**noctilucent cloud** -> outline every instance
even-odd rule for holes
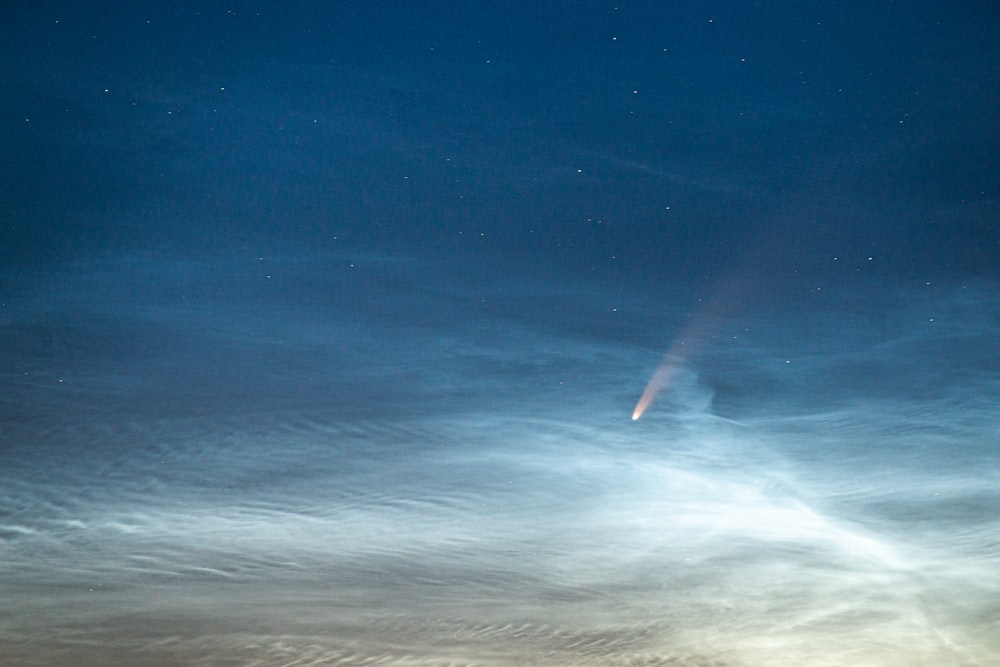
[[[393,3],[173,3],[159,7],[23,2],[0,10],[0,146],[0,664],[36,667],[398,665],[986,667],[1000,663],[1000,161],[997,10],[938,3],[799,3],[783,7],[729,3]]]

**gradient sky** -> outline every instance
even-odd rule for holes
[[[0,12],[0,626],[0,664],[48,667],[218,665],[588,665],[984,667],[1000,663],[1000,144],[1000,11],[973,3],[371,2],[8,3]],[[651,401],[636,421],[632,410],[651,381]]]

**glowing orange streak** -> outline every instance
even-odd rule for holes
[[[638,420],[655,399],[658,393],[670,383],[675,369],[681,361],[669,353],[664,358],[660,365],[647,384],[636,405],[632,415],[632,420]]]
[[[632,420],[638,420],[650,406],[661,391],[673,382],[675,373],[678,367],[687,365],[696,357],[706,341],[707,336],[713,325],[713,313],[722,310],[722,306],[734,298],[716,300],[706,308],[702,308],[691,316],[686,326],[682,328],[647,384],[636,405],[632,415]],[[734,294],[735,288],[731,288],[726,292]]]
[[[672,383],[677,368],[688,364],[691,358],[697,354],[706,326],[706,318],[696,318],[676,340],[664,356],[657,369],[648,382],[636,405],[632,415],[632,420],[638,420],[653,402],[658,394]]]
[[[731,271],[720,286],[715,297],[692,314],[687,326],[683,328],[646,386],[633,411],[632,420],[638,420],[650,406],[658,394],[672,382],[675,369],[692,361],[706,342],[716,316],[723,314],[731,315],[735,304],[742,304],[745,309],[748,302],[746,289],[752,286],[756,292],[761,293],[764,275],[760,270],[772,257],[772,248],[784,245],[767,243],[774,236],[770,234],[757,240],[751,247],[752,252],[746,254],[742,265]],[[786,227],[786,223],[776,228],[775,232]]]

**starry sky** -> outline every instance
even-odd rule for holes
[[[214,2],[5,4],[0,11],[0,596],[0,663],[24,665],[617,665],[976,666],[1000,663],[1000,129],[1000,10],[985,3],[901,2]]]

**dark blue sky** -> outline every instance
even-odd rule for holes
[[[940,274],[993,273],[997,265],[997,10],[986,6],[946,3],[339,3],[180,3],[148,6],[15,3],[3,12],[3,259],[22,264],[128,248],[174,247],[191,252],[273,252],[294,247],[392,249],[490,258],[506,269],[550,263],[574,272],[617,271],[655,276],[688,270],[720,270],[765,247],[773,272],[825,268],[829,256],[878,257],[884,270]]]
[[[0,19],[0,663],[37,667],[222,665],[733,666],[963,667],[1000,664],[997,601],[1000,597],[1000,133],[1000,10],[985,3],[925,2],[370,2],[3,3]]]

